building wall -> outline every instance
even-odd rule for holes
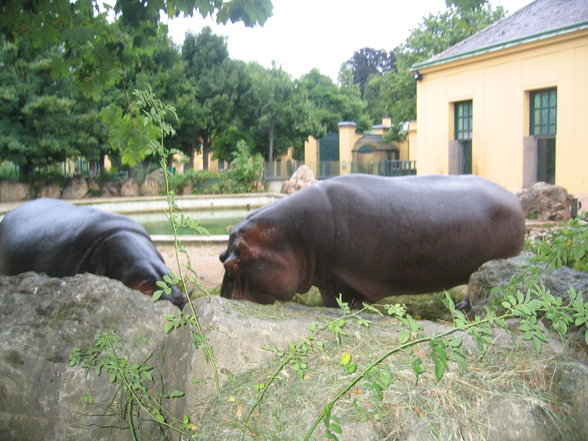
[[[417,116],[418,126],[416,155],[418,174],[449,173],[449,146],[454,134],[453,103],[472,99],[473,104],[472,173],[492,180],[511,190],[523,188],[523,144],[530,127],[529,95],[531,91],[557,87],[556,184],[563,186],[570,192],[588,193],[588,30],[583,30],[439,65],[420,69],[423,78],[417,82]]]

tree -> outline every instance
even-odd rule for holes
[[[216,15],[217,22],[221,23],[241,21],[247,26],[262,25],[272,12],[271,0],[167,0],[153,1],[117,0],[112,7],[104,0],[40,0],[32,2],[28,0],[4,0],[0,5],[0,34],[5,36],[9,42],[24,38],[36,45],[63,45],[64,50],[62,58],[68,69],[79,70],[78,74],[88,80],[94,78],[106,79],[112,76],[108,74],[117,63],[117,54],[128,46],[129,41],[121,42],[119,34],[113,34],[108,22],[109,18],[113,16],[127,29],[132,29],[133,46],[141,47],[144,39],[149,37],[153,29],[158,27],[162,13],[170,17],[187,16],[199,13],[203,16]],[[88,64],[96,64],[96,57],[100,57],[99,71],[92,73],[86,70]]]
[[[388,72],[395,71],[395,63],[396,61],[394,52],[387,52],[384,50],[378,50],[366,47],[354,52],[352,58],[346,62],[353,74],[353,82],[358,85],[363,98],[365,88],[371,77],[375,75],[382,76]]]
[[[205,28],[198,35],[188,34],[182,47],[182,57],[186,63],[186,71],[188,79],[194,85],[192,98],[199,106],[189,118],[184,112],[185,119],[178,130],[179,136],[185,139],[199,140],[203,147],[204,168],[208,169],[208,159],[211,152],[217,142],[227,140],[219,138],[226,131],[233,133],[241,129],[241,121],[247,112],[245,96],[250,92],[249,79],[245,73],[243,63],[229,59],[226,38],[212,34],[211,28]],[[221,148],[219,157],[223,157],[225,149]]]
[[[416,118],[416,88],[414,79],[411,72],[411,66],[418,62],[423,61],[452,46],[503,17],[505,13],[502,7],[494,9],[483,0],[447,0],[450,4],[454,5],[444,12],[437,15],[429,14],[418,27],[413,30],[405,42],[394,50],[396,61],[396,71],[387,73],[382,77],[372,76],[366,88],[364,96],[371,111],[389,114],[395,123],[399,124]]]
[[[315,116],[325,132],[333,132],[337,131],[338,123],[342,121],[353,121],[357,122],[360,129],[367,129],[371,127],[371,122],[366,110],[365,103],[361,100],[359,88],[352,84],[338,86],[327,76],[320,73],[317,69],[313,69],[298,80],[298,87],[305,91],[308,98],[316,108]]]
[[[255,125],[250,127],[256,150],[263,154],[271,163],[276,155],[285,153],[288,147],[295,147],[295,156],[300,156],[303,145],[308,136],[323,133],[315,114],[316,109],[303,90],[301,90],[285,71],[276,66],[266,69],[257,64],[250,64],[249,69],[259,104]]]
[[[45,167],[75,156],[83,156],[87,159],[97,161],[103,153],[105,130],[98,118],[96,106],[70,88],[65,80],[52,77],[49,59],[59,48],[43,49],[34,49],[31,43],[20,41],[10,43],[5,41],[0,45],[0,138],[0,159],[10,160],[21,167],[21,173],[26,176],[31,174],[35,167]]]

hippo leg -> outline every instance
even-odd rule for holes
[[[319,290],[323,299],[324,306],[329,307],[338,307],[337,299],[340,292],[343,302],[348,303],[351,309],[357,309],[361,308],[362,304],[365,300],[361,294],[352,288],[346,285],[337,288],[329,289],[320,288]]]
[[[469,296],[470,298],[469,291],[469,287],[466,295],[462,301],[458,302],[455,306],[457,310],[464,311],[469,310],[471,306],[470,303]]]

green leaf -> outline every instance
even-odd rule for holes
[[[340,365],[344,367],[350,363],[352,359],[352,355],[348,353],[345,353],[341,356],[340,361]]]
[[[170,395],[171,398],[179,398],[184,396],[186,394],[183,391],[175,390]]]
[[[402,329],[401,329],[398,336],[398,340],[399,340],[401,344],[408,342],[411,336],[411,334],[409,330],[405,328],[404,328]]]
[[[442,378],[444,376],[445,370],[445,363],[440,359],[436,359],[435,362],[435,372],[436,380],[439,382]]]

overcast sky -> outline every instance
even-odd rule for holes
[[[230,58],[247,61],[256,61],[266,67],[275,62],[294,78],[298,78],[314,68],[336,81],[341,64],[350,59],[355,51],[365,47],[389,51],[399,45],[409,36],[412,29],[418,26],[424,16],[445,10],[445,0],[273,0],[273,14],[262,27],[248,28],[241,24],[217,25],[211,18],[203,19],[199,17],[173,19],[168,22],[170,36],[178,44],[182,45],[186,31],[198,34],[204,26],[210,26],[215,34],[226,36]],[[533,0],[491,0],[492,5],[502,5],[510,14]]]

